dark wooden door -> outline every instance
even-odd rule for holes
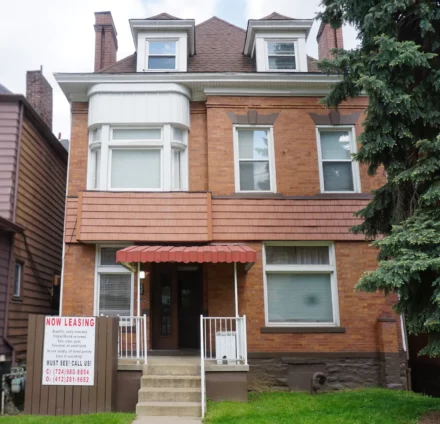
[[[200,349],[200,316],[203,311],[203,291],[202,274],[200,268],[196,266],[182,266],[177,269],[178,292],[178,303],[179,340],[178,344],[179,348]]]
[[[176,267],[173,263],[165,263],[163,264],[154,264],[152,271],[152,306],[151,310],[152,328],[152,349],[178,349],[178,298]]]

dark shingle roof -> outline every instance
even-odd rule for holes
[[[243,54],[243,48],[247,31],[217,17],[213,17],[195,27],[196,55],[188,57],[187,72],[256,72],[256,67],[255,60]],[[136,73],[137,54],[135,53],[118,61],[114,64],[98,72],[109,73]],[[316,64],[316,59],[308,57],[308,72],[318,72]],[[274,12],[270,15],[261,19],[293,19]],[[180,19],[164,13],[148,19]]]
[[[13,93],[6,88],[6,87],[1,84],[0,85],[0,94],[11,94]]]

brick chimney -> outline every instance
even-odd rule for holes
[[[43,75],[43,70],[41,66],[41,69],[36,71],[27,71],[26,76],[26,97],[28,101],[52,131],[53,102],[52,87]]]
[[[116,61],[116,54],[118,47],[116,29],[112,17],[111,12],[95,12],[95,60],[94,71],[96,72],[115,63]]]
[[[343,47],[343,38],[342,27],[336,29],[332,28],[330,24],[326,24],[322,21],[317,35],[318,48],[318,52],[319,60],[326,58],[330,59],[334,58],[330,51],[335,48],[342,49]]]

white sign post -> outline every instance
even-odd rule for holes
[[[95,357],[95,339],[96,317],[46,317],[45,322],[42,385],[94,386]]]

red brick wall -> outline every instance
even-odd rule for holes
[[[72,118],[69,158],[68,194],[68,196],[77,196],[79,190],[85,190],[87,185],[87,171],[88,149],[88,103],[72,103],[71,110],[71,120]]]
[[[235,192],[234,175],[233,134],[233,124],[225,112],[234,112],[238,114],[245,114],[250,109],[257,110],[259,114],[280,113],[274,125],[274,138],[277,191],[285,195],[312,195],[320,193],[319,170],[315,124],[309,115],[310,112],[322,114],[328,113],[318,102],[318,98],[302,97],[226,97],[214,96],[207,99],[208,182],[208,187],[216,195],[227,195]],[[360,171],[362,192],[369,192],[373,189],[379,187],[384,180],[383,174],[371,179],[367,174],[366,167],[362,166]],[[341,114],[351,114],[355,112],[362,112],[366,106],[366,99],[356,99],[345,103],[340,109]],[[355,127],[357,136],[362,132],[361,117]]]
[[[391,308],[391,301],[379,293],[375,294],[354,291],[354,287],[362,273],[367,270],[375,269],[377,252],[364,242],[336,242],[337,279],[338,285],[340,320],[340,325],[346,328],[346,333],[300,334],[302,333],[280,334],[269,333],[261,334],[260,328],[265,326],[264,303],[263,268],[261,258],[261,243],[247,243],[258,252],[258,261],[247,274],[241,269],[239,279],[239,313],[247,315],[248,347],[248,352],[375,352],[380,350],[379,337],[377,319],[384,315],[396,317]],[[231,296],[225,293],[222,298],[226,299]],[[397,327],[399,338],[400,346],[400,331]],[[397,326],[401,322],[397,319]],[[230,282],[226,281],[225,286]]]
[[[62,299],[62,315],[67,316],[92,316],[94,311],[94,287],[95,265],[95,255],[96,250],[95,245],[66,244],[64,267],[64,277],[62,285],[63,292]]]
[[[192,102],[190,113],[191,127],[189,135],[188,151],[189,163],[189,187],[191,191],[208,190],[208,157],[207,152],[208,148],[207,143],[207,119],[205,103],[203,102]]]
[[[318,55],[319,59],[328,58],[332,59],[333,55],[329,51],[335,48],[343,49],[343,37],[342,28],[334,29],[328,24],[325,25],[322,25],[318,33],[317,42],[318,40]]]

